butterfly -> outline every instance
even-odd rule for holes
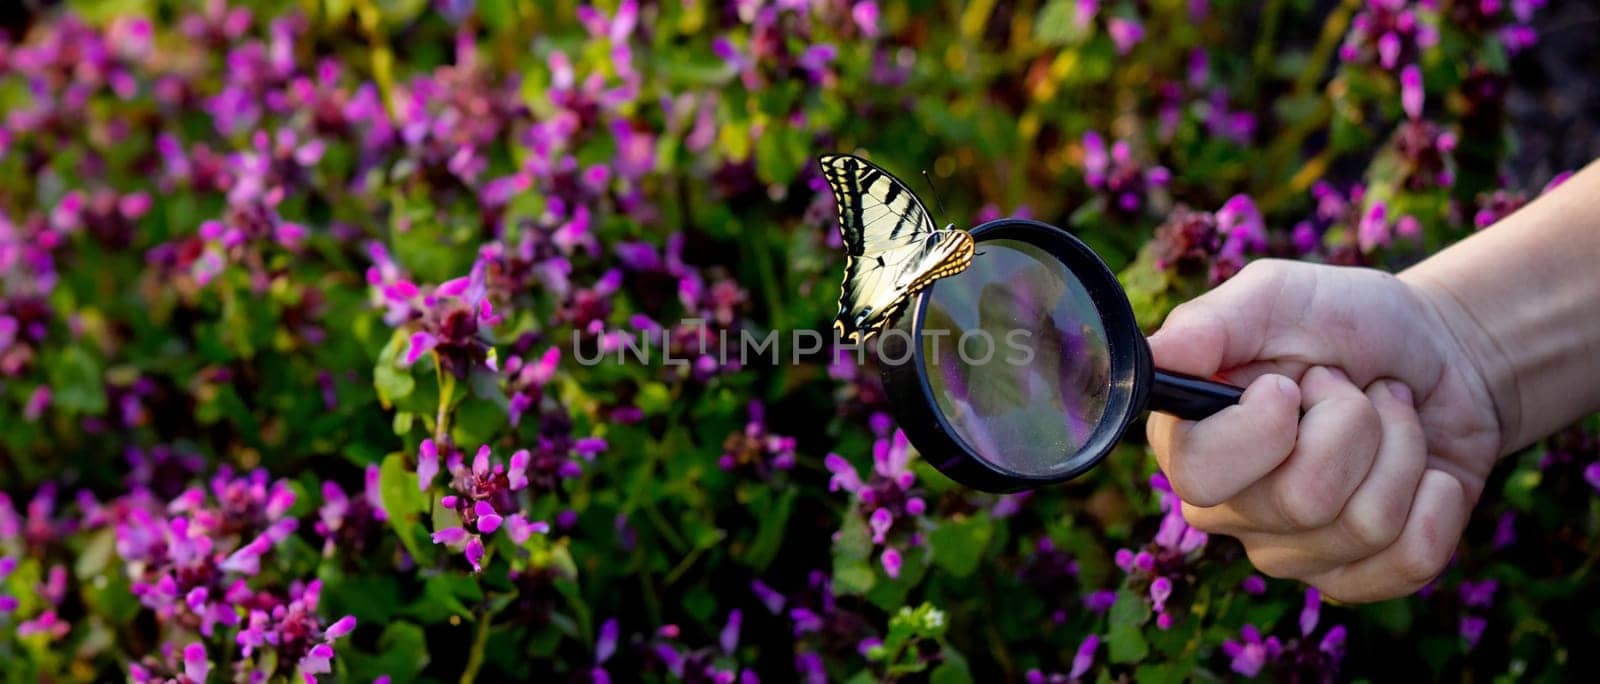
[[[910,302],[910,296],[938,279],[963,272],[971,264],[975,242],[968,233],[954,229],[954,223],[938,230],[921,201],[901,181],[864,159],[848,154],[830,154],[818,158],[822,171],[835,196],[843,241],[847,252],[845,273],[834,327],[841,338],[857,344],[877,333]]]

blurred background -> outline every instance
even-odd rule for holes
[[[821,0],[706,1],[300,0],[295,2],[25,1],[0,4],[0,663],[5,681],[814,681],[1557,680],[1600,667],[1587,644],[1600,623],[1592,572],[1600,551],[1600,448],[1593,419],[1509,459],[1495,475],[1451,569],[1415,597],[1357,608],[1327,604],[1302,585],[1258,576],[1235,542],[1186,528],[1136,429],[1101,470],[1074,484],[1008,497],[964,491],[919,460],[890,420],[876,369],[830,347],[776,366],[729,359],[723,339],[829,326],[843,266],[833,203],[813,161],[825,151],[863,154],[925,192],[942,226],[1024,215],[1070,228],[1113,264],[1149,330],[1173,307],[1265,256],[1398,270],[1506,215],[1600,154],[1600,3],[1591,1]],[[577,363],[578,358],[642,342],[690,363]]]

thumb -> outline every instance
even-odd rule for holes
[[[1276,332],[1271,312],[1287,297],[1292,299],[1300,290],[1294,286],[1298,269],[1280,260],[1259,260],[1248,265],[1230,280],[1215,289],[1176,307],[1167,317],[1161,328],[1148,339],[1156,366],[1163,369],[1204,377],[1210,377],[1261,358],[1269,340]]]

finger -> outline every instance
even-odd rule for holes
[[[1168,315],[1162,326],[1149,340],[1155,364],[1164,369],[1206,377],[1262,357],[1265,345],[1275,335],[1294,324],[1291,318],[1273,316],[1273,309],[1286,305],[1290,308],[1300,308],[1295,301],[1285,301],[1312,288],[1285,288],[1285,280],[1307,277],[1306,272],[1292,263],[1269,259],[1253,262],[1219,287],[1177,307]]]
[[[1318,529],[1335,521],[1373,466],[1378,448],[1381,422],[1369,398],[1339,371],[1319,367],[1308,370],[1301,384],[1305,414],[1300,420],[1294,449],[1282,465],[1224,505],[1197,511],[1190,523],[1201,529],[1235,535],[1247,532],[1287,533]]]
[[[1280,465],[1294,446],[1301,390],[1291,381],[1281,376],[1266,376],[1247,387],[1239,403],[1198,422],[1180,420],[1160,414],[1153,414],[1147,426],[1147,434],[1160,466],[1181,499],[1198,505],[1213,506],[1229,499]]]
[[[1393,544],[1373,556],[1305,579],[1329,597],[1342,602],[1370,602],[1403,596],[1415,592],[1442,572],[1457,546],[1470,513],[1470,502],[1461,483],[1453,477],[1441,471],[1429,469],[1424,472],[1402,533]]]
[[[1229,383],[1242,387],[1247,386],[1264,375],[1275,374],[1290,378],[1298,384],[1311,366],[1308,362],[1296,360],[1267,360],[1250,362],[1243,365],[1226,370],[1219,374],[1222,379]]]
[[[1376,409],[1382,423],[1382,437],[1372,469],[1346,504],[1344,511],[1334,523],[1306,534],[1275,534],[1239,535],[1242,543],[1259,545],[1259,549],[1251,548],[1251,557],[1259,570],[1274,577],[1303,578],[1370,556],[1392,544],[1400,535],[1427,463],[1425,438],[1408,389],[1402,383],[1387,380],[1374,383],[1365,393]]]

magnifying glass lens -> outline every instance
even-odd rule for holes
[[[1061,260],[1026,241],[993,238],[978,245],[982,253],[966,271],[936,282],[929,291],[921,339],[925,377],[940,412],[967,447],[997,469],[1028,477],[1050,477],[1073,466],[1073,455],[1091,441],[1106,412],[1112,381],[1111,355],[1101,317],[1088,292]]]

